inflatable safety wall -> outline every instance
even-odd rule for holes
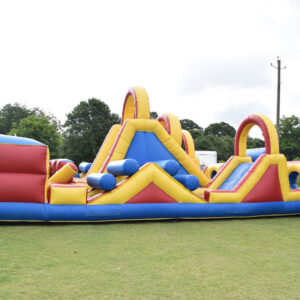
[[[48,147],[41,143],[31,139],[9,136],[0,135],[0,202],[14,202],[37,203],[45,203],[47,190],[47,184],[49,164],[49,156]]]

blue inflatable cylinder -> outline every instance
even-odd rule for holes
[[[171,160],[152,161],[154,162],[152,163],[156,163],[158,165],[168,173],[172,176],[176,175],[178,173],[179,169],[179,163],[177,161],[173,160],[169,159]]]
[[[81,162],[79,165],[79,170],[83,172],[83,173],[87,173],[89,170],[92,164],[92,163],[85,162]]]
[[[192,191],[196,189],[200,186],[199,181],[199,179],[194,175],[177,175],[173,177],[182,184],[188,189]]]
[[[116,185],[116,179],[112,174],[106,173],[92,173],[87,177],[87,181],[88,185],[94,188],[103,190],[108,191],[110,191],[114,189]]]
[[[125,159],[123,160],[113,161],[109,163],[107,167],[107,171],[112,174],[117,176],[120,175],[132,175],[136,173],[139,169],[139,165],[137,161],[133,159]]]

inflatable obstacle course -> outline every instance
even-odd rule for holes
[[[156,120],[150,120],[148,95],[144,88],[138,87],[129,89],[124,101],[121,124],[112,127],[100,148],[93,162],[79,164],[80,176],[77,168],[72,161],[65,159],[49,160],[49,151],[47,146],[36,141],[20,137],[0,136],[0,221],[98,221],[203,218],[246,217],[272,215],[300,214],[300,190],[297,185],[297,180],[300,170],[300,162],[287,162],[284,156],[279,153],[278,139],[276,131],[272,123],[266,116],[255,114],[249,116],[241,124],[236,134],[234,155],[225,163],[209,166],[202,172],[195,154],[194,142],[189,132],[181,129],[179,120],[174,114],[164,114]],[[249,130],[254,126],[259,126],[266,142],[264,148],[247,150],[246,146]]]

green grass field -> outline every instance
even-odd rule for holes
[[[98,224],[0,224],[0,299],[175,299],[300,299],[300,217],[285,217],[283,218],[269,218],[234,220],[143,222]]]

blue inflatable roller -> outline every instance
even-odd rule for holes
[[[177,175],[173,177],[182,184],[188,189],[192,191],[196,189],[200,186],[199,181],[199,179],[194,175]]]
[[[79,170],[83,172],[83,173],[87,173],[89,170],[92,164],[92,163],[85,162],[81,162],[79,165]]]
[[[116,185],[116,179],[112,174],[106,173],[93,173],[88,176],[87,181],[88,185],[94,188],[103,190],[108,191],[110,191],[114,189]]]
[[[179,163],[177,161],[173,160],[169,159],[171,160],[167,160],[153,161],[153,163],[156,163],[158,165],[168,173],[172,176],[176,175],[178,173],[179,169]]]
[[[139,165],[137,161],[133,159],[125,159],[123,160],[113,161],[109,163],[107,167],[107,171],[112,174],[117,176],[120,175],[132,175],[136,173],[139,169]]]

